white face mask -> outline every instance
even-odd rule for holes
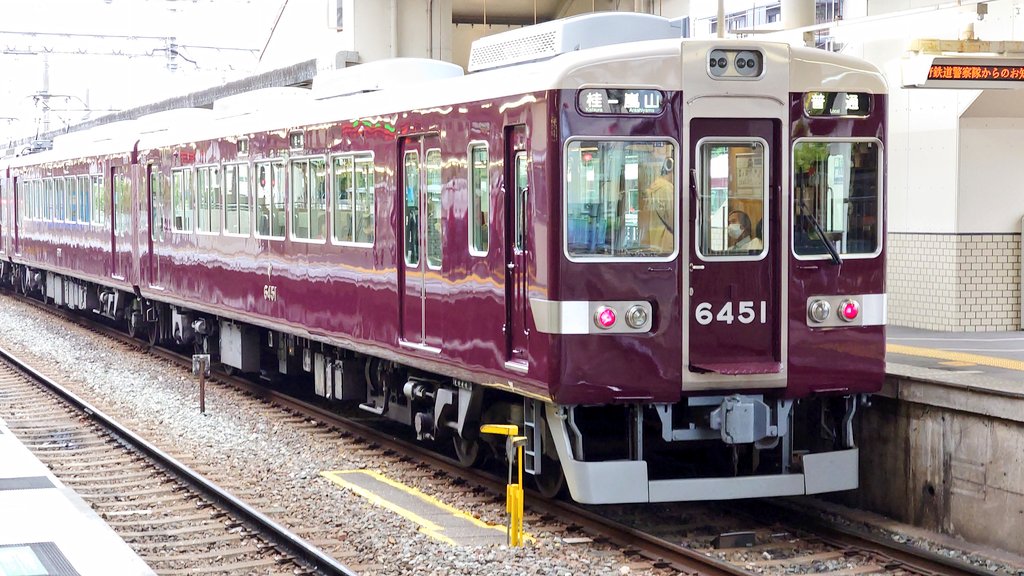
[[[741,226],[737,223],[733,223],[728,225],[728,234],[731,239],[736,240],[740,238],[742,231]]]

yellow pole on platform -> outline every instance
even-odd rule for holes
[[[509,461],[508,480],[506,492],[506,509],[509,515],[508,526],[508,540],[509,546],[517,547],[523,545],[524,537],[523,523],[524,503],[523,476],[523,453],[526,437],[518,435],[518,425],[482,425],[480,431],[484,434],[493,434],[506,436],[506,453]],[[512,482],[513,468],[517,469],[516,483]]]

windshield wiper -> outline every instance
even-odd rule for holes
[[[803,199],[801,197],[800,204],[804,216],[809,218],[818,234],[819,238],[830,254],[833,264],[838,265],[842,265],[842,260],[836,247],[832,241],[827,236],[819,221],[807,207]]]

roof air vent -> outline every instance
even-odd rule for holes
[[[681,38],[681,29],[666,18],[640,13],[600,12],[547,22],[481,38],[473,42],[468,69],[473,72],[525,62],[549,58],[565,53],[594,47],[646,40]]]

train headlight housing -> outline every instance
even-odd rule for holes
[[[860,304],[854,300],[848,299],[841,302],[838,309],[838,314],[841,319],[847,322],[852,322],[859,316],[860,308]]]
[[[605,306],[599,306],[594,313],[594,322],[597,327],[603,330],[610,329],[616,323],[617,317],[615,311],[611,307]]]
[[[808,317],[813,321],[817,323],[821,323],[827,320],[831,311],[831,305],[825,300],[814,300],[808,307]]]
[[[628,326],[634,329],[640,329],[647,325],[650,318],[647,309],[639,305],[634,305],[627,311],[625,320]]]

